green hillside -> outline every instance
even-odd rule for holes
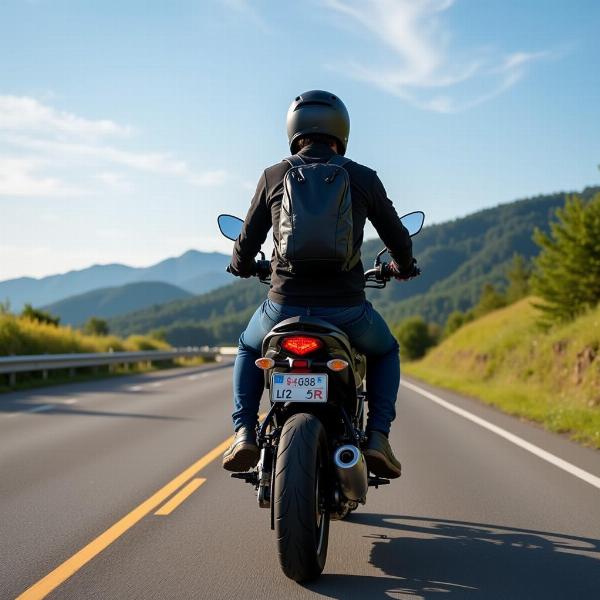
[[[159,330],[163,331],[167,340],[174,345],[207,344],[229,344],[236,343],[240,332],[255,308],[266,296],[268,287],[255,279],[248,280],[235,280],[232,284],[208,293],[185,300],[180,300],[131,313],[109,320],[110,329],[122,335]]]
[[[102,288],[68,298],[44,307],[53,314],[60,317],[61,323],[75,326],[79,326],[92,316],[103,318],[107,318],[155,305],[163,304],[178,299],[192,298],[192,294],[176,286],[161,282],[140,282],[114,287]]]
[[[600,348],[600,306],[574,321],[548,331],[542,330],[537,323],[540,313],[531,305],[531,299],[525,299],[510,306],[493,312],[463,327],[435,348],[421,361],[404,365],[403,371],[431,383],[474,396],[509,413],[541,423],[549,430],[566,433],[578,441],[600,448],[600,373],[598,352]]]
[[[414,240],[415,254],[423,271],[420,277],[407,283],[392,282],[385,290],[374,290],[369,293],[370,299],[389,321],[396,322],[408,315],[421,314],[426,320],[443,323],[452,310],[467,310],[477,303],[484,282],[503,284],[505,272],[515,252],[529,258],[537,254],[537,247],[531,239],[535,226],[545,231],[556,209],[563,205],[568,193],[557,193],[522,200],[481,211],[453,221],[426,227]],[[255,280],[242,280],[204,295],[129,314],[111,321],[111,329],[123,335],[162,329],[170,343],[230,344],[235,343],[249,316],[266,294],[267,288]],[[378,240],[368,240],[363,246],[363,263],[367,269],[383,244]],[[600,188],[588,188],[580,194],[587,199]]]
[[[390,285],[379,293],[371,293],[371,299],[392,323],[418,313],[428,321],[442,324],[453,310],[467,310],[477,303],[483,284],[488,282],[503,287],[505,283],[505,273],[515,252],[527,258],[537,255],[538,249],[531,237],[536,226],[546,232],[557,208],[561,207],[569,194],[564,192],[521,200],[484,210],[453,221],[427,227],[414,239],[414,251],[422,270],[422,276],[408,284]],[[372,256],[380,243],[371,241],[364,246],[363,256]],[[580,195],[587,201],[600,187],[585,189]]]

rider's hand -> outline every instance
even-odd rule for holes
[[[417,261],[413,258],[408,266],[404,268],[400,268],[393,260],[388,266],[391,277],[397,280],[408,280],[414,278],[420,274],[420,270],[417,266]]]
[[[251,272],[246,271],[242,272],[238,271],[231,263],[226,269],[226,271],[237,277],[244,278],[250,278],[256,271],[256,263],[254,263],[254,266]]]

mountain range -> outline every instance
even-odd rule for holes
[[[26,302],[43,307],[61,317],[63,323],[79,325],[92,316],[108,318],[111,330],[118,334],[145,333],[158,330],[174,345],[234,343],[254,309],[266,295],[268,288],[255,280],[235,280],[224,271],[230,255],[190,250],[180,257],[170,258],[150,267],[136,268],[120,265],[96,265],[87,269],[38,279],[23,278],[0,282],[0,299],[9,299],[13,310],[18,310]],[[520,200],[477,212],[450,222],[427,226],[414,239],[414,252],[423,273],[420,277],[405,283],[391,282],[384,290],[368,290],[368,297],[392,324],[412,314],[420,314],[428,321],[442,324],[453,310],[467,310],[477,303],[483,284],[490,282],[502,288],[506,282],[506,272],[515,252],[530,259],[539,252],[531,237],[536,227],[547,231],[556,209],[562,206],[568,194],[561,192]],[[362,249],[363,263],[367,269],[383,244],[377,239],[365,241]],[[599,187],[584,189],[580,194],[585,200],[600,191]]]
[[[536,228],[547,231],[557,208],[563,206],[568,193],[561,192],[516,201],[481,211],[453,221],[426,227],[414,239],[414,253],[422,270],[420,277],[405,283],[391,282],[384,290],[371,290],[368,296],[391,323],[414,314],[420,314],[428,321],[443,324],[452,310],[467,310],[476,304],[484,284],[490,282],[502,288],[506,283],[506,272],[516,252],[529,259],[537,254],[538,248],[531,238]],[[113,318],[109,323],[113,331],[124,334],[161,330],[168,341],[176,345],[234,343],[255,308],[266,295],[267,287],[254,280],[240,280],[206,294],[186,300],[180,300]],[[382,246],[380,240],[368,240],[362,247],[363,263],[366,269]],[[600,187],[584,189],[580,194],[585,200],[600,191]]]
[[[180,299],[190,298],[194,295],[181,288],[168,283],[158,282],[138,282],[115,287],[102,288],[67,298],[43,307],[43,309],[60,318],[60,322],[65,325],[80,326],[92,316],[104,319]]]
[[[209,253],[191,250],[178,257],[169,258],[151,266],[139,268],[118,264],[95,265],[85,269],[39,278],[24,277],[0,282],[0,301],[9,301],[12,310],[19,312],[26,302],[38,307],[51,304],[70,297],[103,288],[119,286],[139,282],[162,282],[176,286],[191,294],[202,294],[229,282],[229,277],[225,270],[231,256],[215,252]]]

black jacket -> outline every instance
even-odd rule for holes
[[[280,304],[308,306],[351,306],[364,302],[364,269],[361,261],[350,271],[335,274],[302,276],[290,272],[277,254],[279,235],[279,217],[283,191],[283,178],[290,166],[283,161],[266,169],[261,176],[240,236],[234,246],[232,266],[243,277],[253,273],[254,259],[272,226],[275,243],[275,249],[271,260],[272,274],[269,298]],[[376,172],[355,162],[344,165],[350,177],[353,218],[353,237],[355,250],[359,250],[363,241],[363,229],[367,218],[371,221],[397,264],[402,268],[408,267],[412,259],[412,243],[408,232],[401,222]],[[326,162],[334,153],[327,144],[312,144],[298,153],[307,162]]]

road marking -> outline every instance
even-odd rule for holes
[[[194,478],[158,510],[153,514],[165,516],[170,514],[197,489],[207,480],[204,478]]]
[[[55,405],[48,404],[46,405],[37,406],[30,409],[11,412],[4,415],[5,418],[9,418],[19,416],[17,415],[36,413],[47,411],[55,408]]]
[[[422,388],[406,381],[402,381],[401,385],[408,388],[429,399],[446,409],[490,431],[555,466],[593,486],[600,490],[600,478],[554,455],[510,432],[453,404]]]
[[[191,381],[195,381],[196,380],[198,376],[196,375],[191,375],[186,378]]]
[[[142,387],[138,385],[136,385],[128,388],[129,391],[134,392],[138,392],[142,390]]]
[[[71,405],[77,403],[77,400],[75,399],[67,399],[63,401],[62,400],[62,404]]]
[[[162,382],[155,382],[149,385],[154,388],[157,388],[162,386]]]
[[[41,405],[43,406],[38,406],[34,408],[23,411],[23,412],[28,413],[34,413],[43,412],[54,408],[54,405]]]
[[[231,436],[197,461],[156,492],[150,497],[76,553],[40,580],[23,592],[16,600],[38,600],[44,598],[69,578],[147,515],[155,509],[172,494],[191,479],[200,471],[221,455],[228,447],[233,439]]]

